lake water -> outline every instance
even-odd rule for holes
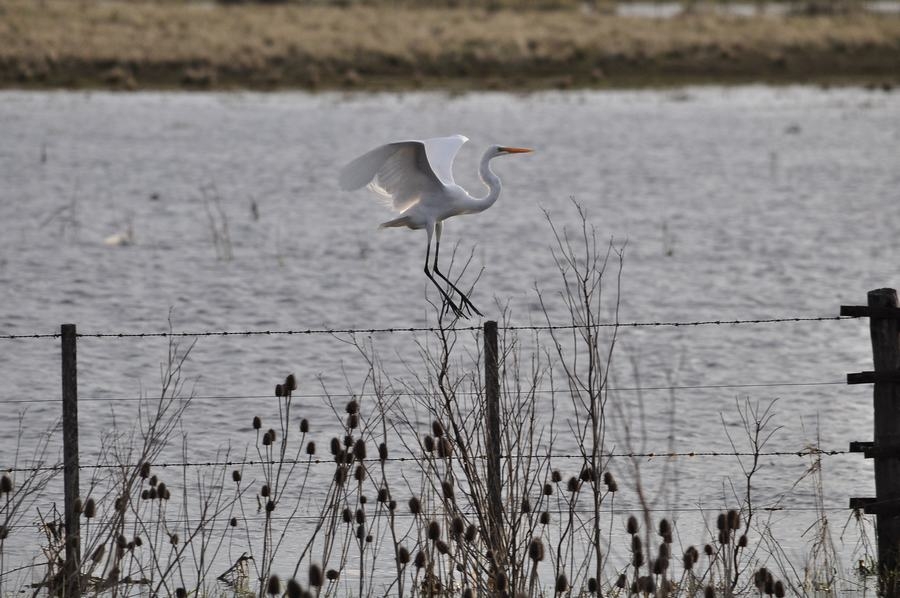
[[[420,231],[376,229],[391,214],[364,192],[344,193],[337,190],[336,171],[354,156],[386,141],[461,133],[471,138],[454,165],[458,183],[475,190],[477,161],[487,143],[532,146],[537,152],[494,161],[505,190],[488,212],[447,221],[442,256],[473,254],[466,282],[483,270],[471,299],[493,320],[504,305],[514,325],[546,324],[534,288],[542,289],[552,323],[567,323],[546,211],[559,228],[579,226],[572,199],[583,205],[602,242],[626,243],[619,317],[622,322],[726,320],[835,316],[841,304],[865,304],[867,290],[900,284],[900,93],[844,88],[750,86],[649,91],[550,92],[527,94],[334,94],[1,92],[0,114],[0,334],[56,333],[60,323],[75,322],[82,333],[162,332],[171,313],[174,330],[217,331],[433,327],[435,293],[422,273],[426,236]],[[827,451],[872,438],[871,387],[842,385],[846,373],[872,368],[866,320],[685,327],[643,327],[620,331],[612,379],[615,422],[642,412],[639,451],[730,451],[726,429],[738,433],[736,399],[766,403],[775,397],[778,430],[766,449],[797,452],[816,439]],[[196,398],[182,419],[193,461],[212,459],[227,442],[240,455],[255,440],[249,421],[256,414],[271,422],[278,412],[270,389],[289,372],[300,380],[300,413],[325,427],[331,412],[321,395],[334,392],[338,405],[363,388],[367,365],[345,335],[200,337],[183,372]],[[105,433],[134,425],[138,397],[158,393],[165,338],[81,338],[78,347],[82,460],[89,463]],[[22,413],[26,456],[36,434],[60,415],[58,339],[0,340],[1,467],[9,467],[18,438],[17,414]],[[788,529],[787,553],[802,562],[808,540],[798,536],[814,516],[814,491],[800,479],[809,460],[771,455],[754,481],[760,504],[794,509],[772,513],[773,525]],[[740,485],[740,464],[733,457],[676,459],[677,484],[663,483],[658,507],[676,514],[693,533],[703,522],[695,508],[722,509],[729,475]],[[874,495],[872,466],[859,455],[823,456],[826,505],[835,527],[848,521],[848,497]],[[421,364],[416,343],[434,346],[429,333],[371,335],[392,387],[412,384]],[[575,451],[565,431],[574,409],[565,403],[557,408],[558,452]],[[26,561],[37,541],[30,530],[6,549]],[[663,479],[663,465],[671,460],[646,459],[642,471],[653,484]],[[847,570],[858,557],[851,532],[840,547]],[[134,244],[112,247],[103,240],[131,228]],[[227,223],[231,259],[212,237]],[[611,317],[614,278],[609,278],[603,317]],[[611,468],[627,480],[628,463],[614,460]],[[464,332],[459,357],[476,342]],[[166,454],[178,462],[181,449]]]

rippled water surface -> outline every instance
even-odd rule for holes
[[[477,189],[476,164],[487,143],[533,146],[537,152],[494,161],[505,188],[490,211],[447,221],[443,255],[473,256],[464,281],[483,271],[471,297],[491,319],[506,305],[513,324],[545,324],[535,289],[541,289],[553,323],[567,322],[545,211],[559,228],[579,226],[572,199],[583,205],[602,243],[626,244],[619,316],[622,322],[721,320],[835,316],[841,304],[864,304],[867,290],[900,284],[900,94],[848,89],[741,87],[679,90],[447,95],[439,93],[354,95],[0,92],[0,334],[55,333],[62,322],[75,322],[82,333],[164,332],[169,314],[177,331],[330,329],[433,326],[435,294],[421,271],[426,239],[422,231],[376,230],[391,214],[364,192],[339,192],[335,172],[353,156],[389,140],[463,133],[471,138],[456,160],[456,178],[464,187]],[[740,437],[735,400],[779,401],[771,450],[799,451],[817,438],[824,449],[845,450],[849,441],[872,439],[871,388],[842,385],[846,373],[872,368],[866,321],[811,322],[622,329],[613,367],[616,441],[622,447],[625,422],[644,434],[633,446],[649,452],[731,450],[724,428]],[[278,413],[270,389],[289,371],[299,376],[302,414],[323,427],[331,411],[320,396],[324,390],[340,395],[362,389],[366,363],[344,334],[199,338],[184,373],[197,398],[184,417],[193,459],[211,458],[228,442],[239,452],[255,440],[249,420]],[[81,338],[78,345],[81,436],[87,460],[105,432],[132,425],[138,397],[159,392],[159,364],[167,358],[165,338]],[[15,414],[23,411],[25,430],[42,429],[59,415],[59,339],[0,340],[1,455],[9,461],[18,436]],[[675,460],[677,484],[664,483],[664,508],[722,507],[726,475],[741,478],[736,459],[694,457]],[[836,522],[844,523],[848,497],[874,495],[870,463],[855,454],[824,457],[826,501]],[[796,457],[767,457],[756,488],[768,502],[786,492],[785,505],[803,510],[813,504],[809,486],[792,487],[809,462]],[[417,372],[418,346],[434,343],[427,334],[376,334],[371,337],[388,377],[399,387]],[[211,222],[227,222],[232,259],[224,259],[214,242]],[[809,511],[775,513],[782,526],[809,520]],[[658,481],[664,460],[651,458],[642,465],[648,479]],[[103,240],[131,228],[134,244],[112,247]],[[611,317],[616,279],[608,277],[603,317]],[[559,451],[576,450],[559,422]],[[556,417],[571,418],[572,405],[561,404]],[[627,480],[627,463],[612,465]],[[459,349],[475,346],[466,332]],[[634,392],[633,387],[679,389]],[[791,551],[803,556],[804,539]]]

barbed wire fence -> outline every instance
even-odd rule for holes
[[[144,396],[98,396],[78,397],[74,370],[67,376],[65,362],[70,361],[73,369],[76,339],[98,339],[110,341],[138,338],[185,338],[218,337],[246,338],[262,336],[424,334],[469,332],[479,334],[488,330],[479,326],[459,326],[446,329],[435,327],[327,328],[261,330],[243,330],[76,332],[74,325],[63,325],[59,332],[43,332],[0,334],[0,341],[16,342],[39,341],[60,339],[62,343],[63,373],[63,464],[10,468],[4,471],[29,473],[62,471],[65,477],[66,519],[78,520],[74,505],[78,497],[77,471],[87,470],[141,467],[141,463],[117,464],[79,464],[76,439],[72,446],[72,435],[77,439],[77,415],[73,420],[71,414],[77,413],[77,401],[144,401]],[[802,316],[747,319],[711,319],[691,321],[656,321],[602,322],[589,325],[500,325],[501,330],[517,332],[576,331],[580,328],[636,328],[783,325],[857,320],[869,316],[866,312],[849,312],[838,316]],[[853,446],[848,450],[834,448],[806,447],[800,450],[755,452],[695,450],[683,451],[614,451],[600,455],[606,459],[682,459],[734,457],[766,457],[783,459],[812,458],[844,455],[873,448],[868,444],[863,447]],[[608,391],[625,392],[827,386],[848,384],[846,380],[812,380],[808,381],[777,381],[711,384],[610,387]],[[334,466],[335,460],[310,457],[302,459],[229,459],[198,461],[170,461],[150,464],[155,468],[212,468],[278,465]],[[241,401],[267,398],[271,395],[240,394],[215,394],[192,396],[192,400]],[[367,393],[297,393],[297,398],[362,398]],[[59,399],[0,397],[0,404],[56,403]],[[368,458],[360,463],[390,462],[399,464],[422,461],[421,457]],[[504,460],[524,455],[482,454],[469,457],[481,460]],[[821,505],[807,506],[778,506],[781,511],[814,511],[823,509]],[[582,453],[532,455],[571,460],[585,459]],[[849,506],[876,513],[876,499],[856,499],[870,501]],[[534,394],[570,392],[557,389],[534,389]],[[698,507],[670,507],[662,510],[704,510]],[[394,392],[394,396],[413,395],[408,392]],[[848,509],[828,507],[829,511],[844,511]]]

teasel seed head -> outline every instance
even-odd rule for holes
[[[151,487],[147,492],[147,496],[149,500],[155,500],[157,497],[157,490],[155,487]]]
[[[306,453],[311,456],[314,456],[316,452],[316,446],[314,441],[309,441],[307,444],[306,449]]]
[[[547,483],[543,485],[543,493],[545,496],[549,496],[553,494],[553,487],[551,484]]]
[[[712,545],[707,543],[704,547],[704,552],[708,557],[712,557],[715,551]]]
[[[274,511],[275,507],[276,506],[274,501],[270,499],[270,500],[267,501],[265,509],[266,509],[267,514],[269,514]]]
[[[361,542],[363,541],[366,535],[365,526],[364,524],[360,524],[357,526],[356,533],[356,538]]]
[[[549,511],[543,511],[539,517],[539,521],[541,525],[545,525],[549,524],[550,520],[550,516]]]
[[[450,536],[458,540],[462,537],[465,527],[464,523],[461,517],[457,515],[451,519],[450,530]]]
[[[267,593],[272,596],[278,596],[281,592],[281,586],[280,581],[277,575],[273,575],[269,577],[267,585]]]
[[[138,547],[141,547],[143,543],[142,538],[139,536],[135,536],[133,540],[134,545]]]
[[[416,497],[411,497],[408,503],[410,511],[413,515],[417,515],[421,514],[421,504],[420,500]]]
[[[747,534],[742,534],[739,539],[738,543],[738,547],[741,548],[746,548],[748,544],[748,539],[746,535]]]
[[[342,465],[338,465],[335,470],[334,479],[338,486],[343,486],[346,480],[347,472],[346,468]]]
[[[150,474],[150,463],[145,461],[141,465],[139,474],[142,479],[148,478]]]
[[[13,484],[12,480],[8,475],[4,474],[0,479],[0,493],[5,494],[9,494],[13,488]]]
[[[433,437],[429,435],[425,435],[423,441],[423,445],[425,452],[430,453],[434,451],[435,446]]]
[[[311,564],[309,568],[309,585],[312,587],[321,587],[323,584],[323,575],[322,568],[317,564]]]
[[[718,531],[718,539],[719,543],[725,545],[729,543],[730,539],[730,530],[727,529],[723,529]]]
[[[607,488],[610,493],[615,493],[618,491],[618,487],[617,482],[613,479],[610,484],[608,484]]]
[[[446,542],[442,540],[438,540],[435,545],[439,553],[443,555],[449,553],[449,547]]]
[[[521,512],[525,514],[531,513],[531,504],[527,496],[522,498],[521,507]]]
[[[349,414],[357,414],[359,411],[359,403],[355,400],[350,400],[346,406],[346,412]]]
[[[592,481],[596,480],[596,475],[592,466],[585,466],[580,473],[580,479],[585,482]]]
[[[177,533],[172,533],[170,536],[170,542],[173,546],[177,545],[179,541],[179,537]]]
[[[764,566],[754,573],[754,585],[758,591],[762,592],[765,586],[766,580],[769,574],[767,569]]]
[[[626,574],[623,573],[618,576],[615,586],[620,589],[624,589],[626,587],[627,583],[627,578]]]
[[[453,451],[452,444],[448,438],[445,436],[437,440],[437,448],[438,456],[445,459],[450,457]]]
[[[437,541],[440,537],[441,530],[440,525],[437,521],[433,520],[429,522],[427,529],[427,535],[428,539],[433,541]]]
[[[336,456],[340,454],[342,450],[341,444],[339,438],[333,437],[330,442],[330,450],[331,454]]]
[[[347,424],[348,428],[352,430],[357,428],[359,425],[359,415],[355,413],[347,416]]]
[[[556,580],[556,584],[555,588],[557,593],[561,593],[567,591],[569,586],[567,578],[565,573],[560,573]]]
[[[238,483],[240,482],[242,478],[242,473],[238,470],[233,470],[232,475],[232,479],[234,482]]]
[[[268,485],[267,484],[263,484],[260,491],[260,495],[265,498],[270,496],[270,489]]]
[[[342,512],[342,520],[347,524],[351,523],[353,519],[353,513],[349,507],[345,507]]]
[[[292,392],[297,389],[297,385],[296,380],[294,374],[290,374],[285,378],[284,388],[288,393]]]
[[[270,438],[270,442],[274,443],[276,439],[276,432],[274,429],[270,428],[267,432]]]
[[[551,473],[551,480],[553,483],[557,483],[561,482],[562,478],[561,472],[558,470],[553,470]]]
[[[388,457],[388,451],[386,443],[381,442],[378,447],[379,458],[381,462],[385,462]]]
[[[501,592],[505,592],[508,586],[508,578],[504,572],[501,571],[497,573],[495,581],[496,589]]]
[[[330,581],[336,581],[339,577],[339,571],[338,571],[334,569],[329,569],[326,573],[326,578]]]
[[[448,478],[442,482],[442,490],[444,498],[449,501],[453,501],[455,496],[454,488],[453,484],[452,479]]]
[[[638,533],[638,523],[636,517],[632,515],[628,518],[626,526],[626,530],[628,534],[634,535]]]
[[[275,387],[275,396],[280,398],[280,397],[284,396],[284,392],[283,385],[278,383]]]
[[[635,568],[640,568],[644,563],[644,557],[642,551],[635,551],[632,556],[632,563]]]
[[[654,578],[651,576],[643,576],[638,579],[639,590],[649,595],[653,595],[656,591],[656,584]]]
[[[236,517],[232,517],[229,522],[231,527],[236,527],[238,522]]]
[[[397,504],[396,500],[392,499],[388,501],[388,508],[390,512],[394,512],[396,510]]]
[[[272,439],[269,434],[269,432],[265,432],[262,438],[262,445],[265,446],[270,446],[272,443]]]
[[[424,567],[426,563],[426,556],[423,551],[419,550],[416,555],[414,561],[414,565],[418,570]]]
[[[469,524],[466,528],[464,534],[464,538],[466,542],[470,543],[470,544],[474,542],[477,536],[477,527],[473,524]]]
[[[705,587],[704,594],[704,598],[715,598],[715,590],[714,586],[710,584]]]
[[[258,430],[261,428],[261,421],[260,417],[256,416],[254,416],[252,421],[252,425],[253,429]]]
[[[96,516],[96,501],[92,498],[88,498],[85,504],[84,514],[87,519],[90,519]]]
[[[365,515],[365,511],[361,508],[356,510],[355,516],[355,520],[357,524],[362,524],[364,523],[366,518]]]
[[[146,489],[144,489],[141,493],[141,499],[144,500],[148,500],[149,498],[149,491]]]
[[[567,484],[567,488],[570,493],[575,493],[579,490],[580,484],[579,479],[573,476],[569,480]]]
[[[165,495],[169,490],[164,482],[160,482],[157,486],[156,491],[157,489],[157,496],[162,500],[166,500]]]
[[[389,498],[389,493],[387,487],[382,487],[378,489],[377,496],[377,501],[381,503],[387,502]]]
[[[684,552],[683,557],[683,566],[685,570],[691,570],[694,564],[694,560],[689,547],[689,549]]]
[[[462,594],[462,598],[474,598],[474,594],[472,589],[467,587],[465,589],[464,587]]]
[[[724,513],[720,513],[717,517],[717,529],[721,531],[726,529],[728,526],[727,515]]]
[[[358,461],[362,461],[366,459],[367,454],[366,447],[364,440],[358,439],[355,443],[353,448],[353,452],[355,457]]]
[[[290,578],[286,584],[286,592],[287,598],[302,598],[303,594],[302,589],[298,582],[294,578]]]
[[[589,578],[587,584],[589,594],[596,594],[598,589],[598,584],[596,578],[593,577]]]
[[[309,423],[308,419],[304,418],[302,418],[300,423],[300,427],[299,428],[301,433],[305,434],[309,432]]]
[[[785,588],[783,582],[779,580],[779,581],[775,582],[774,587],[774,594],[776,598],[784,598],[785,594]]]
[[[444,426],[438,421],[436,420],[432,422],[432,432],[434,437],[439,438],[444,437]]]
[[[636,534],[631,536],[631,548],[632,552],[640,552],[642,549],[642,543],[641,539],[639,535]]]
[[[153,475],[149,478],[148,483],[151,487],[155,487],[158,483],[158,479],[156,475]]]
[[[736,530],[740,529],[741,525],[741,521],[740,514],[737,510],[729,510],[727,514],[728,525],[731,530]]]
[[[766,581],[764,590],[766,594],[770,596],[774,594],[774,580],[770,578],[766,580]]]
[[[410,559],[410,554],[407,548],[403,546],[399,546],[397,554],[398,562],[405,565],[405,564],[409,563]]]
[[[664,537],[671,534],[671,525],[667,519],[664,518],[659,521],[659,527],[658,531],[659,535]]]
[[[536,563],[544,560],[545,554],[544,545],[541,539],[535,536],[530,543],[528,551],[530,559]]]
[[[186,590],[182,587],[178,587],[177,589],[176,587],[175,594],[176,598],[186,598],[187,594]]]
[[[354,474],[354,479],[358,482],[363,482],[366,477],[366,470],[362,465],[358,465],[355,469]]]

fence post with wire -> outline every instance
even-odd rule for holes
[[[847,374],[847,384],[873,383],[874,387],[874,440],[870,442],[854,442],[849,446],[851,451],[864,453],[864,457],[874,459],[876,497],[872,498],[850,498],[850,508],[863,508],[866,514],[876,514],[879,583],[882,595],[891,598],[900,597],[900,311],[896,289],[885,288],[869,291],[867,306],[841,306],[841,316],[870,317],[870,332],[873,354],[873,371]]]

